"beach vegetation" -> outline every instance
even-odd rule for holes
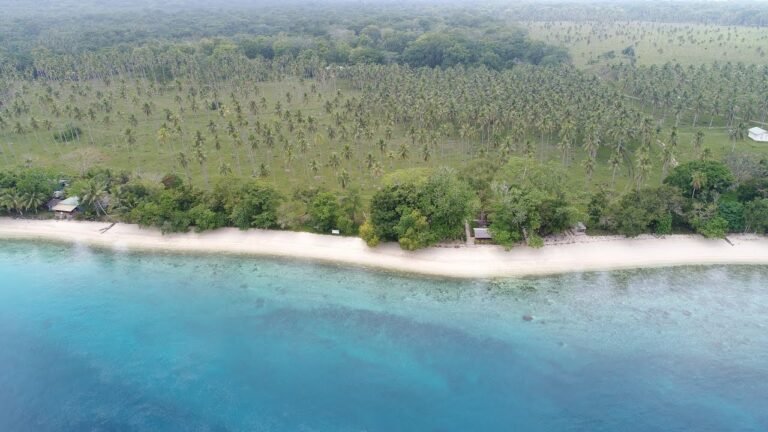
[[[174,232],[224,227],[285,229],[361,236],[369,243],[398,242],[406,249],[464,240],[467,226],[489,228],[497,244],[540,246],[546,236],[563,233],[583,221],[591,231],[629,235],[697,232],[716,238],[731,232],[764,232],[765,201],[768,197],[768,147],[747,138],[749,128],[766,123],[768,104],[766,6],[711,2],[694,6],[679,2],[653,6],[633,1],[604,5],[580,2],[553,7],[533,3],[486,5],[371,4],[353,8],[335,3],[265,5],[257,10],[229,0],[214,10],[195,0],[185,6],[152,4],[152,20],[140,11],[152,2],[140,0],[104,10],[72,0],[61,0],[55,8],[45,3],[32,15],[22,1],[10,1],[0,22],[0,211],[16,216],[38,217],[54,191],[81,198],[80,219],[125,220]],[[61,179],[72,180],[62,191]]]

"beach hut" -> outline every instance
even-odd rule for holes
[[[754,127],[749,129],[748,134],[749,138],[757,142],[768,142],[768,131],[765,130],[759,127]]]
[[[492,241],[492,236],[488,228],[473,228],[473,233],[475,241],[488,242]]]
[[[577,222],[574,226],[573,224],[572,231],[573,231],[575,235],[585,235],[587,229],[584,223],[582,222]]]
[[[60,201],[51,208],[57,218],[68,219],[72,218],[78,212],[79,202],[79,198],[76,196]]]

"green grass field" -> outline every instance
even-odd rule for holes
[[[763,64],[768,62],[768,32],[761,28],[741,27],[732,27],[698,24],[677,24],[634,22],[613,23],[599,22],[584,23],[568,22],[521,22],[517,24],[528,30],[532,38],[565,47],[570,53],[574,63],[578,67],[622,61],[627,62],[627,57],[622,55],[622,50],[628,47],[634,48],[637,65],[662,64],[668,62],[679,63],[684,65],[710,63],[714,61],[754,63]]]

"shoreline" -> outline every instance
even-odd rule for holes
[[[530,276],[578,272],[697,265],[725,265],[729,264],[768,265],[768,237],[746,234],[728,236],[733,245],[725,241],[708,239],[695,235],[672,235],[662,238],[646,235],[631,239],[618,236],[574,236],[548,241],[541,250],[520,246],[508,251],[499,246],[486,245],[451,247],[433,247],[413,252],[404,251],[394,242],[370,248],[359,238],[296,232],[252,229],[243,232],[235,228],[225,228],[203,233],[163,234],[157,229],[118,223],[104,233],[99,231],[109,226],[107,222],[11,219],[3,217],[0,221],[0,240],[44,240],[80,244],[117,251],[151,251],[185,253],[218,254],[291,258],[430,276],[466,279],[480,279]]]

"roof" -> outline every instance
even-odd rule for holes
[[[488,230],[487,228],[473,228],[474,234],[475,239],[492,239],[492,235],[491,234]]]
[[[79,205],[79,199],[77,196],[73,196],[61,201],[50,209],[53,211],[70,213],[77,209]]]
[[[76,210],[78,206],[76,205],[68,205],[60,203],[58,204],[52,208],[52,211],[59,212],[71,213]]]
[[[64,205],[74,205],[76,208],[79,204],[79,197],[75,196],[62,200],[59,204]]]
[[[754,127],[749,129],[749,133],[760,135],[764,134],[768,134],[768,131],[765,130],[759,127]]]

